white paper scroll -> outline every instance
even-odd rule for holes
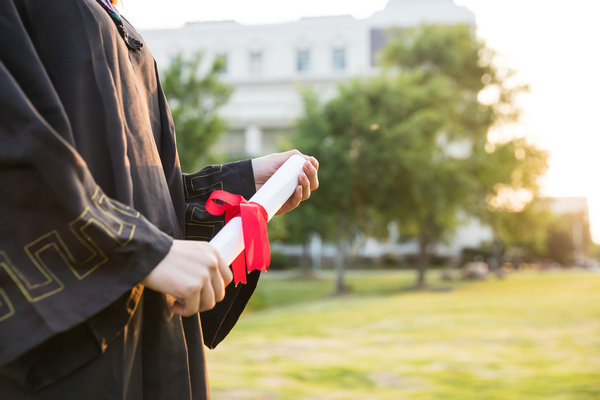
[[[255,194],[249,201],[255,202],[261,204],[267,212],[270,220],[289,198],[293,193],[298,184],[298,177],[302,171],[306,160],[302,157],[298,155],[292,155]],[[229,266],[235,259],[244,249],[244,245],[241,220],[239,216],[230,220],[217,234],[210,242],[219,252],[222,257]]]

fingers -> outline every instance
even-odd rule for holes
[[[172,312],[176,314],[185,316],[186,314],[185,306],[185,302],[182,301],[184,300],[178,300],[173,304],[172,308]]]
[[[172,311],[183,316],[191,316],[199,312],[210,310],[220,301],[224,298],[225,290],[225,285],[219,273],[216,273],[217,267],[214,268],[215,273],[211,276],[206,275],[197,281],[191,279],[188,284],[181,292],[173,306]]]
[[[319,162],[313,157],[304,156],[307,160],[303,167],[303,173],[299,174],[298,181],[299,184],[292,195],[281,208],[277,213],[277,215],[285,213],[294,209],[299,206],[300,202],[309,199],[312,191],[318,189],[319,186],[318,175]]]
[[[218,302],[222,300],[225,296],[225,284],[219,270],[218,272],[211,276],[211,284],[214,294],[215,302]]]
[[[190,316],[196,313],[199,307],[201,302],[201,298],[200,293],[201,293],[202,285],[198,285],[191,281],[187,288],[181,288],[179,296],[176,297],[177,299],[172,308],[172,311],[183,316]]]
[[[290,150],[280,153],[275,153],[264,157],[273,157],[279,159],[279,165],[282,165],[289,158],[294,155],[298,155],[302,157],[307,161],[314,165],[317,170],[318,168],[318,161],[314,157],[306,155],[296,149],[292,149],[294,150]]]
[[[303,190],[301,185],[296,187],[294,192],[290,198],[284,204],[278,211],[276,214],[277,215],[283,214],[292,210],[298,206],[302,200],[303,194]]]
[[[218,266],[221,278],[224,283],[224,286],[226,286],[230,283],[231,283],[233,279],[233,275],[231,270],[220,255],[219,255],[217,251],[218,261]]]
[[[185,316],[190,316],[200,311],[208,310],[214,307],[216,303],[224,298],[226,285],[233,280],[231,271],[220,256],[215,248],[207,242],[200,242],[175,240],[169,252],[164,258],[142,282],[146,287],[177,298],[172,307],[172,312]]]
[[[208,284],[202,288],[200,298],[200,302],[198,306],[198,312],[207,311],[211,309],[216,305],[215,290],[211,284]]]
[[[218,265],[216,267],[216,273],[212,275],[212,286],[214,291],[215,301],[219,302],[223,300],[225,296],[225,287],[232,281],[233,277],[232,273],[229,267],[222,258],[215,250],[218,261]]]
[[[307,200],[310,196],[311,189],[310,188],[310,183],[309,179],[306,174],[301,174],[298,179],[298,182],[301,188],[301,201]]]
[[[184,299],[179,299],[173,304],[172,311],[175,313],[187,317],[191,316],[199,312],[206,311],[213,309],[217,302],[223,299],[224,295],[224,289],[221,283],[222,293],[220,300],[217,299],[213,285],[207,284],[196,290],[190,291],[188,296]]]
[[[293,155],[299,155],[303,157],[306,161],[311,163],[315,170],[318,170],[319,166],[319,162],[318,161],[315,157],[306,155],[302,153],[298,150],[296,149],[292,150],[291,150],[284,153],[278,153],[286,156],[284,161],[286,160]]]
[[[303,188],[308,190],[309,195],[311,190],[315,190],[319,187],[318,176],[318,161],[312,156],[305,164],[303,168],[304,173],[307,178],[309,183],[308,188]]]
[[[305,158],[307,158],[307,156],[303,154],[298,150],[296,149],[292,149],[294,150],[290,150],[283,153],[281,153],[286,155],[286,160],[293,155],[299,155]]]
[[[290,210],[296,208],[300,203],[303,199],[304,188],[302,185],[298,185],[293,195],[288,201],[290,208]]]

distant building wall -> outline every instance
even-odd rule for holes
[[[205,54],[204,67],[208,67],[216,56],[225,56],[228,65],[222,79],[233,86],[235,90],[229,102],[221,111],[228,122],[229,129],[216,148],[232,155],[259,155],[275,150],[280,139],[286,137],[294,129],[294,122],[302,113],[302,103],[298,89],[302,86],[314,87],[324,100],[335,96],[337,84],[353,77],[371,75],[376,72],[375,55],[386,43],[384,29],[391,27],[409,27],[424,23],[465,23],[475,26],[474,14],[465,8],[456,6],[452,0],[390,0],[384,9],[365,19],[356,19],[350,16],[312,17],[286,23],[261,25],[244,25],[231,21],[188,23],[181,29],[149,30],[141,32],[153,53],[160,69],[165,68],[173,57],[180,53],[188,55],[200,50]]]
[[[203,68],[208,68],[216,56],[225,57],[227,66],[221,80],[233,86],[235,91],[221,113],[228,123],[228,131],[216,145],[216,150],[234,156],[254,156],[279,151],[280,143],[293,132],[295,120],[301,116],[303,109],[299,88],[303,86],[313,87],[324,101],[335,96],[338,84],[354,77],[369,76],[377,72],[375,55],[386,43],[385,29],[392,27],[410,27],[425,23],[464,23],[475,26],[474,14],[463,7],[456,6],[452,0],[390,0],[384,9],[365,19],[358,19],[348,16],[306,18],[286,23],[262,25],[243,25],[232,21],[187,23],[182,29],[146,30],[141,33],[154,55],[160,70],[166,68],[173,57],[180,53],[188,56],[200,50],[205,55]],[[460,228],[452,243],[438,247],[438,253],[455,257],[464,246],[476,247],[483,241],[491,240],[491,232],[474,220],[469,220]],[[366,256],[380,256],[388,252],[401,254],[416,253],[416,245],[412,243],[388,243],[369,241],[361,252]],[[333,250],[324,245],[323,250],[326,254]]]
[[[585,238],[589,235],[589,214],[588,201],[586,197],[547,197],[543,199],[552,212],[558,215],[576,215],[581,217],[573,219],[571,236],[575,250],[575,262],[580,265],[584,265],[587,259]]]

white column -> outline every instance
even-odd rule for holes
[[[316,234],[312,234],[310,239],[309,250],[312,260],[313,271],[320,271],[322,262],[322,241],[320,235]]]
[[[251,156],[260,155],[262,151],[262,132],[258,126],[254,125],[251,125],[246,128],[245,135],[245,150],[247,154]]]

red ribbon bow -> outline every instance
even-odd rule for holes
[[[246,273],[257,269],[265,272],[269,265],[271,257],[267,231],[268,214],[262,205],[255,202],[249,202],[240,195],[236,195],[222,190],[212,192],[205,206],[206,211],[214,215],[220,215],[225,213],[225,223],[237,216],[241,217],[244,242],[245,249],[244,254],[240,254],[232,263],[233,274],[235,285],[241,282],[246,283]],[[224,204],[216,203],[214,200],[221,200]]]

